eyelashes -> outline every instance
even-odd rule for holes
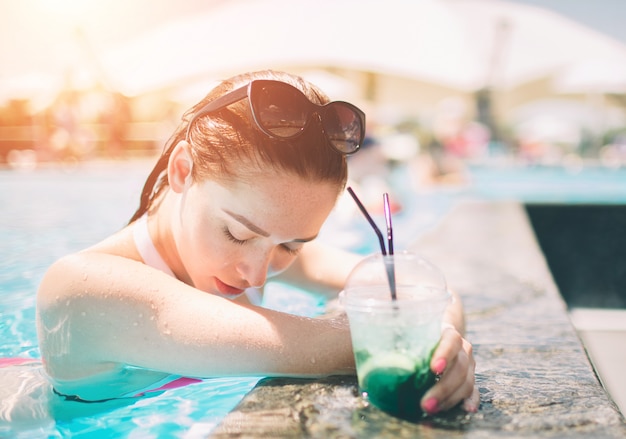
[[[238,245],[243,245],[249,240],[240,240],[233,236],[228,227],[224,226],[222,229],[222,231],[228,240]]]
[[[238,245],[245,245],[250,239],[241,240],[236,238],[225,225],[222,229],[222,231],[226,238],[231,242]],[[295,249],[290,247],[285,244],[281,244],[280,247],[281,249],[291,255],[296,256],[300,253],[301,247]]]
[[[291,255],[296,256],[298,255],[301,249],[301,247],[294,249],[289,247],[284,244],[281,244],[281,248]]]

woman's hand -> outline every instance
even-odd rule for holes
[[[477,412],[479,404],[479,394],[475,384],[475,362],[472,351],[472,346],[453,326],[448,324],[443,331],[440,342],[433,355],[430,366],[432,371],[441,376],[439,381],[423,396],[421,403],[422,409],[430,415],[453,407],[462,402],[463,409],[468,412]]]

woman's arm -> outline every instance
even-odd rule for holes
[[[343,289],[345,281],[353,268],[364,257],[320,242],[315,241],[305,244],[299,256],[289,268],[277,278],[310,291],[314,291],[323,294],[329,298],[334,298]]]
[[[347,323],[339,321],[303,318],[252,306],[244,306],[216,296],[202,292],[142,263],[118,256],[94,252],[82,252],[62,259],[53,265],[42,280],[38,295],[38,325],[42,355],[53,378],[69,380],[100,372],[116,365],[130,365],[182,375],[202,377],[222,375],[292,375],[299,376],[344,373],[354,373],[354,362]]]

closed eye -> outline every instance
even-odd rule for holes
[[[292,248],[285,244],[281,244],[281,248],[285,251],[291,255],[296,256],[297,256],[302,248],[301,246],[297,248]]]
[[[227,239],[232,242],[238,245],[243,245],[247,243],[249,239],[242,240],[235,237],[225,225],[222,230]],[[281,244],[280,247],[281,249],[291,255],[296,256],[299,254],[302,247],[300,246],[296,248],[292,248],[287,244]]]
[[[223,227],[222,231],[228,240],[236,244],[240,245],[244,245],[248,240],[242,240],[238,239],[232,234],[228,228],[229,227]]]

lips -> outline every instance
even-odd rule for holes
[[[237,288],[227,284],[216,278],[215,277],[215,282],[216,288],[221,295],[229,297],[235,297],[241,295],[244,291],[244,289]]]

